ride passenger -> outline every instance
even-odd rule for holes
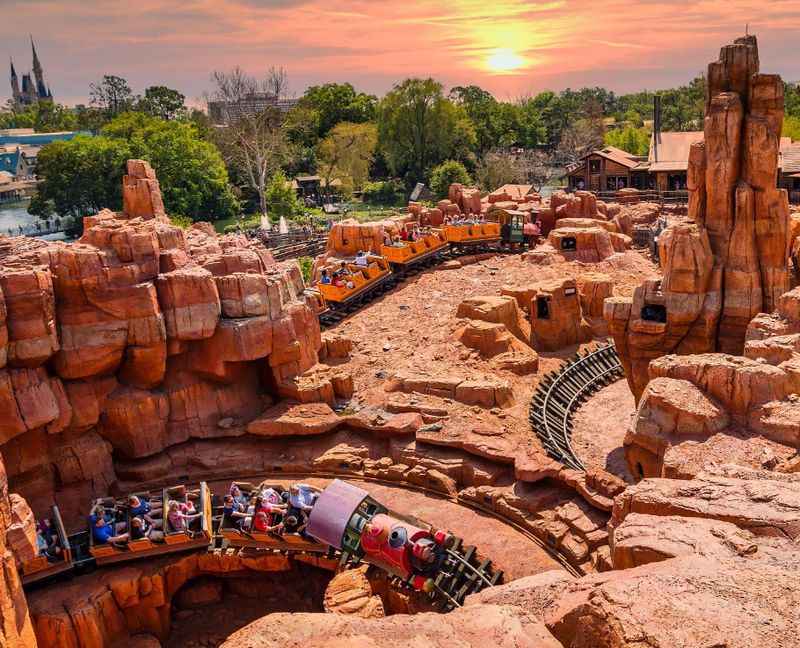
[[[151,541],[163,541],[163,532],[154,528],[154,524],[149,524],[143,517],[136,516],[131,519],[131,539],[134,540],[148,539]]]
[[[96,506],[89,518],[92,528],[92,535],[94,540],[97,544],[120,543],[128,542],[129,535],[126,531],[126,524],[123,522],[114,523],[106,520],[105,511],[102,506]]]
[[[321,274],[320,283],[323,284],[331,284],[331,279],[327,269],[323,269],[321,270]]]
[[[297,508],[304,512],[308,513],[312,510],[317,499],[322,491],[318,488],[304,483],[290,485],[289,498],[289,503],[290,507]]]
[[[361,267],[367,267],[369,264],[368,258],[365,252],[359,250],[356,254],[354,265]]]
[[[159,519],[162,515],[162,506],[160,502],[155,504],[148,501],[144,500],[136,495],[129,495],[128,502],[131,515],[135,517],[141,517],[150,525],[160,528],[163,522]]]
[[[170,530],[174,532],[187,531],[189,530],[187,523],[192,521],[201,517],[201,513],[188,514],[181,511],[178,501],[174,500],[169,500],[167,517]]]
[[[236,483],[232,483],[230,488],[229,493],[232,497],[234,501],[241,505],[245,510],[249,502],[248,497],[242,493],[240,487]]]

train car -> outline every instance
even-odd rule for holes
[[[322,296],[328,308],[340,308],[355,302],[360,302],[361,298],[370,293],[390,279],[392,275],[392,271],[387,260],[381,256],[373,255],[367,255],[368,266],[358,266],[353,263],[343,262],[343,266],[349,274],[344,277],[344,285],[340,285],[317,283],[315,287]],[[327,269],[332,272],[340,268],[332,267]]]
[[[447,240],[455,248],[481,246],[493,243],[497,243],[501,241],[501,227],[500,223],[494,222],[480,222],[476,223],[468,223],[448,224],[443,226],[443,232]]]
[[[421,234],[417,241],[402,241],[389,245],[382,245],[381,250],[382,256],[391,264],[394,269],[403,271],[416,266],[423,265],[437,260],[439,253],[445,250],[449,244],[443,230],[434,229],[429,232]]]
[[[327,553],[329,549],[328,545],[323,545],[312,538],[293,533],[261,532],[254,529],[244,529],[240,523],[241,519],[233,519],[225,515],[220,508],[218,518],[217,535],[223,539],[224,545],[234,547],[286,551],[299,551],[315,553]],[[285,492],[286,488],[281,484],[263,483],[258,486],[241,482],[234,482],[249,499],[257,493],[267,488],[271,488],[278,492]]]
[[[95,542],[91,527],[89,527],[89,550],[97,565],[101,565],[127,561],[145,557],[184,551],[208,546],[212,540],[212,516],[210,492],[206,483],[201,481],[199,490],[191,495],[196,495],[197,503],[195,507],[200,517],[189,523],[189,528],[185,530],[178,530],[170,528],[168,517],[168,501],[177,499],[185,501],[190,495],[183,486],[168,487],[157,493],[146,493],[138,494],[153,501],[159,500],[163,503],[162,516],[162,527],[163,539],[155,540],[145,538],[118,543],[99,544]],[[131,527],[131,516],[127,504],[127,498],[120,500],[108,498],[100,502],[112,517],[114,525],[123,521],[129,534]]]
[[[23,585],[28,585],[57,575],[72,570],[74,561],[71,547],[58,507],[52,506],[49,524],[55,533],[55,539],[46,550],[40,550],[39,554],[34,558],[21,564],[19,569]]]
[[[396,577],[414,589],[427,594],[447,609],[460,606],[467,595],[496,584],[502,579],[502,572],[494,572],[488,559],[478,564],[474,547],[462,548],[460,539],[445,531],[435,529],[426,523],[391,511],[370,496],[368,492],[351,484],[337,479],[328,486],[319,497],[310,515],[307,532],[321,542],[342,552],[341,563],[369,562]]]

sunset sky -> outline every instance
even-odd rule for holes
[[[786,80],[800,80],[800,0],[447,0],[129,0],[0,0],[0,54],[13,57],[19,74],[30,68],[29,31],[34,35],[47,78],[59,102],[85,102],[89,83],[108,73],[126,77],[137,93],[148,85],[163,84],[179,89],[192,101],[210,88],[209,72],[240,65],[253,75],[264,72],[270,65],[283,65],[289,73],[291,94],[300,95],[309,84],[348,80],[359,89],[380,95],[407,76],[433,76],[448,86],[475,83],[493,92],[499,99],[511,99],[549,89],[601,85],[619,92],[667,87],[687,82],[716,56],[720,45],[745,32],[745,25],[759,36],[762,70],[782,74]],[[11,95],[8,81],[0,81],[0,101]]]

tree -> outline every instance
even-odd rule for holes
[[[117,210],[122,208],[121,184],[126,160],[132,157],[128,142],[102,137],[93,137],[80,135],[69,141],[55,141],[43,147],[37,157],[37,175],[40,180],[36,198],[30,205],[31,213],[46,218],[50,209],[62,216],[80,217],[97,212],[106,207]]]
[[[281,115],[277,108],[270,107],[258,114],[248,110],[235,110],[230,113],[238,116],[224,128],[217,131],[216,141],[227,163],[235,167],[237,173],[258,196],[260,212],[266,216],[268,207],[266,188],[267,182],[290,158],[291,151]],[[216,86],[214,98],[232,107],[244,104],[249,96],[259,92],[269,92],[285,86],[285,71],[271,68],[267,78],[256,80],[237,67],[229,72],[215,71],[212,76]]]
[[[102,129],[101,134],[107,137],[129,142],[133,157],[147,160],[158,174],[165,206],[169,213],[188,216],[194,220],[227,218],[238,213],[238,204],[232,193],[224,163],[220,154],[214,145],[201,139],[192,122],[168,121],[150,117],[142,113],[129,112],[120,116]]]
[[[32,128],[41,133],[64,131],[77,129],[79,125],[76,113],[65,106],[54,102],[44,101],[23,107],[17,107],[10,103],[8,107],[0,113],[0,129],[11,128]]]
[[[577,120],[563,131],[558,146],[557,152],[560,159],[567,164],[576,162],[592,151],[601,147],[603,143],[603,123],[595,119],[582,118]]]
[[[606,131],[604,135],[604,143],[626,151],[631,154],[640,156],[647,155],[649,149],[650,135],[650,131],[644,128],[638,128],[629,125],[621,129],[614,129]]]
[[[48,203],[60,216],[81,216],[94,213],[103,208],[122,209],[121,186],[126,161],[131,158],[146,159],[157,172],[167,213],[188,216],[193,220],[226,218],[238,212],[238,205],[229,185],[226,169],[219,153],[213,145],[200,139],[193,125],[176,121],[168,122],[139,113],[125,113],[108,124],[97,137],[78,136],[69,141],[56,141],[43,147],[37,158],[37,174],[40,179],[38,202],[31,206],[40,214],[44,214]]]
[[[269,212],[273,221],[277,221],[281,217],[289,218],[301,212],[301,207],[295,191],[286,177],[282,170],[278,169],[272,176],[266,188],[265,195]]]
[[[463,185],[469,185],[472,181],[466,169],[462,163],[452,160],[447,160],[433,169],[430,178],[430,186],[432,191],[441,198],[448,196],[450,184],[459,183]]]
[[[489,151],[483,157],[477,166],[475,176],[479,187],[485,191],[492,191],[506,184],[521,184],[521,174],[514,157],[505,151]]]
[[[330,188],[332,181],[337,177],[344,182],[349,180],[354,189],[360,189],[369,177],[369,170],[377,142],[377,127],[373,124],[358,124],[343,122],[335,126],[317,147],[318,168],[326,189]]]
[[[375,96],[357,92],[351,84],[347,83],[342,84],[331,83],[318,86],[312,86],[308,88],[298,103],[298,109],[314,112],[317,125],[316,138],[324,138],[333,127],[342,122],[359,123],[374,121],[376,113],[377,100]]]
[[[422,180],[433,166],[447,159],[469,160],[476,143],[475,130],[463,108],[444,97],[441,84],[430,79],[408,79],[395,87],[381,101],[378,112],[378,136],[379,146],[392,172],[406,177],[408,185]]]
[[[782,136],[789,137],[794,141],[800,141],[800,116],[787,116],[784,120],[783,125]]]
[[[151,116],[166,120],[176,119],[186,115],[185,96],[176,90],[163,86],[152,86],[145,89],[144,95],[139,101],[137,105],[137,110],[141,111]]]
[[[103,111],[106,115],[110,119],[130,109],[133,105],[135,98],[127,81],[123,78],[111,75],[104,75],[100,82],[90,84],[90,95],[91,103]]]

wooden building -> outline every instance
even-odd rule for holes
[[[567,182],[570,189],[579,190],[583,189],[600,192],[611,191],[623,188],[633,187],[641,189],[647,188],[647,172],[643,165],[647,164],[643,157],[635,156],[613,146],[608,146],[602,149],[596,150],[586,155],[577,162],[567,167]]]
[[[651,135],[649,155],[646,159],[635,156],[614,147],[609,147],[589,153],[576,163],[567,168],[567,184],[570,189],[586,189],[597,192],[611,191],[627,187],[654,190],[660,192],[685,191],[690,147],[695,142],[703,141],[705,134],[701,131],[684,132],[658,132]],[[788,189],[791,202],[800,204],[800,143],[784,137],[780,141],[779,172],[778,186]]]

